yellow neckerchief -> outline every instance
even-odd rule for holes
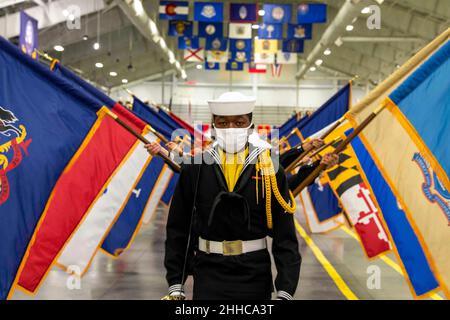
[[[245,160],[247,157],[249,152],[247,146],[244,150],[234,154],[229,154],[225,152],[219,148],[219,153],[223,170],[223,172],[229,191],[232,192],[239,177],[242,171],[244,164]]]

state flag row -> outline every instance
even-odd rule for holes
[[[246,52],[249,56],[253,51],[256,53],[276,53],[280,50],[289,53],[302,53],[304,49],[304,41],[297,39],[283,40],[283,41],[263,39],[256,39],[252,41],[251,39],[231,39],[221,38],[207,39],[203,45],[200,43],[199,38],[179,37],[178,42],[178,48],[182,50],[193,49],[204,49],[207,51],[229,51],[233,53],[242,52]]]
[[[213,51],[205,51],[201,48],[199,49],[186,49],[184,53],[184,60],[191,62],[203,62],[205,61],[213,63],[227,63],[229,62],[246,63],[254,62],[260,64],[297,64],[297,55],[292,53],[280,51],[273,53],[255,53],[253,54],[245,52],[235,52]]]
[[[286,32],[283,24],[261,23],[263,24],[254,25],[250,23],[228,23],[228,38],[233,39],[253,39],[252,29],[258,29],[257,35],[259,39],[298,39],[307,40],[312,39],[312,24],[287,24]],[[199,22],[195,24],[193,21],[183,20],[169,20],[168,36],[174,36],[197,37],[209,39],[214,38],[224,38],[224,23],[218,22]],[[194,30],[197,25],[197,32]]]
[[[248,70],[247,68],[248,73],[259,73],[263,74],[267,73],[268,68],[269,64],[257,63],[252,61],[248,65]],[[228,61],[225,65],[225,71],[244,71],[245,67],[244,63],[233,61]],[[222,69],[222,64],[215,62],[211,62],[205,61],[204,66],[205,70],[210,71],[218,71]],[[270,65],[273,77],[281,77],[282,64],[274,63]]]
[[[262,9],[264,12],[262,19],[264,23],[273,23],[280,24],[292,22],[293,18],[296,13],[296,23],[324,23],[327,19],[327,8],[326,4],[317,3],[311,4],[304,3],[294,6],[294,13],[292,4],[263,4]],[[193,20],[204,22],[220,22],[225,21],[225,4],[221,2],[195,2],[193,5]],[[160,1],[159,10],[159,16],[160,20],[188,20],[190,12],[189,2],[185,1]],[[234,22],[256,22],[258,18],[258,14],[259,8],[258,4],[246,3],[231,3],[229,6],[229,21]]]

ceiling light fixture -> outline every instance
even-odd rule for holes
[[[318,66],[322,65],[323,61],[322,59],[319,59],[315,61],[315,64]]]
[[[98,68],[103,68],[104,67],[103,63],[100,62],[96,62],[98,63],[95,63],[95,67]]]
[[[128,82],[128,79],[122,79],[122,83],[125,84],[129,83]]]
[[[251,28],[256,30],[260,28],[261,27],[257,24],[253,24],[252,26],[253,27]]]
[[[115,77],[119,74],[117,72],[113,71],[112,71],[108,74],[112,77]]]
[[[55,45],[54,48],[54,50],[60,52],[64,51],[64,47],[60,45]]]
[[[328,48],[322,53],[325,53],[323,54],[327,56],[331,54],[331,50]]]
[[[93,49],[95,50],[99,50],[100,48],[100,43],[99,42],[95,42],[93,45]]]
[[[199,64],[195,67],[199,70],[203,68],[204,67],[200,64]]]
[[[369,14],[371,11],[370,7],[366,7],[362,9],[361,12],[363,14]]]
[[[351,31],[355,28],[354,27],[353,25],[347,25],[346,27],[346,31],[350,32]]]
[[[313,72],[316,71],[316,67],[312,66],[312,68],[311,66],[309,70]]]
[[[258,15],[260,16],[264,16],[265,14],[265,10],[261,9],[258,11]]]

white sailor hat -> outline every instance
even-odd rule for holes
[[[208,100],[209,107],[213,115],[226,116],[242,115],[252,113],[254,109],[256,101],[256,97],[246,96],[241,93],[237,92],[226,92],[221,95],[217,100]]]

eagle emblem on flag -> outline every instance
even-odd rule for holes
[[[415,153],[413,157],[412,161],[416,162],[423,174],[425,180],[422,185],[422,190],[426,198],[431,202],[437,204],[445,215],[448,221],[448,225],[450,226],[450,191],[446,190],[444,186],[423,156],[419,153]]]
[[[0,205],[6,202],[10,194],[10,185],[6,174],[19,166],[23,158],[23,154],[28,155],[27,147],[31,143],[31,139],[26,140],[27,134],[25,126],[16,124],[19,120],[12,111],[9,110],[0,106]]]

